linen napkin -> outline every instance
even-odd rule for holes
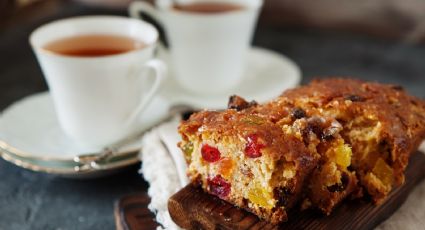
[[[151,202],[148,207],[156,216],[156,221],[163,226],[157,229],[168,229],[175,230],[180,229],[171,219],[168,209],[167,203],[169,198],[188,183],[188,179],[186,176],[186,165],[183,156],[177,146],[180,139],[177,130],[180,118],[176,116],[171,121],[164,123],[145,134],[142,139],[142,150],[140,155],[142,162],[142,166],[140,172],[145,179],[150,185],[148,190],[148,194],[151,198]]]
[[[156,221],[163,226],[157,229],[170,229],[175,230],[180,229],[171,219],[167,206],[168,198],[188,183],[188,179],[186,176],[186,164],[184,160],[183,155],[177,147],[177,143],[181,140],[177,132],[180,117],[176,117],[168,122],[164,123],[145,134],[142,140],[142,150],[140,155],[143,163],[140,172],[145,179],[150,185],[148,190],[148,194],[151,198],[151,202],[148,207],[156,216]],[[395,230],[404,229],[409,230],[424,229],[425,223],[425,180],[414,189],[400,209],[395,212],[392,216],[376,228],[382,230]],[[425,141],[420,148],[420,151],[425,152]]]

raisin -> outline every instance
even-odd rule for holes
[[[321,137],[322,140],[327,141],[332,140],[335,134],[336,134],[342,130],[342,126],[339,122],[335,121],[333,122],[332,122],[330,126],[323,130]]]
[[[400,85],[393,85],[391,88],[398,91],[402,91],[405,89]]]
[[[347,173],[343,172],[341,178],[341,182],[344,188],[344,190],[347,186],[349,182],[349,175],[348,177]]]
[[[315,133],[317,137],[322,137],[323,133],[323,128],[322,126],[324,121],[322,121],[322,119],[318,117],[313,117],[309,119],[308,120],[307,127],[307,131]]]
[[[215,162],[219,160],[221,156],[221,154],[219,150],[218,149],[207,144],[204,144],[201,149],[201,154],[203,159],[208,162]]]
[[[302,129],[301,131],[302,137],[302,139],[305,145],[308,145],[310,142],[310,137],[309,139],[310,131],[307,127],[306,129]]]
[[[303,109],[299,108],[294,108],[291,112],[291,116],[295,119],[300,119],[306,117],[306,113]]]
[[[228,105],[228,109],[235,109],[236,111],[240,111],[248,108],[254,106],[255,106],[259,104],[255,101],[248,102],[244,99],[241,97],[236,95],[232,95],[229,99]]]
[[[260,157],[262,156],[261,149],[265,147],[265,145],[261,143],[259,143],[258,138],[259,137],[255,134],[252,134],[247,136],[247,143],[245,147],[245,155],[251,158],[255,158]]]
[[[248,108],[255,106],[259,105],[258,104],[258,102],[254,100],[250,101],[248,104]]]
[[[275,200],[277,200],[276,206],[282,206],[284,207],[288,205],[289,198],[292,194],[292,193],[290,189],[286,187],[280,187],[274,189],[274,196]]]
[[[184,112],[183,112],[181,116],[182,116],[182,120],[186,121],[187,120],[189,119],[191,115],[197,112],[196,110],[189,110]]]
[[[230,193],[231,188],[231,184],[226,181],[221,175],[220,175],[215,176],[215,177],[211,179],[211,178],[207,180],[208,185],[208,189],[212,194],[216,195],[221,198],[223,198],[227,197]]]
[[[352,94],[354,95],[349,95],[345,96],[345,100],[349,100],[355,102],[361,102],[365,100],[366,99],[360,96],[356,95]]]
[[[348,176],[344,171],[341,177],[341,183],[336,184],[327,187],[328,191],[333,193],[336,192],[340,192],[345,190],[348,184],[349,180],[349,178]]]

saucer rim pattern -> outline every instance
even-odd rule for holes
[[[46,173],[48,174],[60,176],[70,178],[93,178],[105,175],[112,172],[137,163],[141,163],[139,157],[134,157],[130,159],[124,163],[110,167],[111,166],[107,166],[101,169],[89,169],[82,171],[75,170],[75,167],[71,167],[67,168],[66,167],[60,168],[55,168],[42,166],[27,161],[23,159],[19,159],[11,154],[5,152],[0,150],[0,155],[4,160],[13,164],[16,166],[29,170],[36,172]]]
[[[130,151],[121,152],[117,155],[108,160],[108,163],[96,164],[98,166],[93,166],[90,164],[82,164],[77,162],[73,160],[48,160],[42,159],[35,157],[27,157],[18,155],[4,147],[5,146],[0,146],[0,156],[5,160],[17,166],[34,171],[66,176],[71,176],[84,175],[91,174],[95,172],[108,171],[112,170],[117,169],[140,162],[139,149]],[[40,162],[50,165],[48,166],[44,165]]]

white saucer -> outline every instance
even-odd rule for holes
[[[49,92],[43,92],[22,99],[14,103],[3,112],[0,117],[0,152],[5,159],[19,165],[33,170],[61,174],[77,174],[80,170],[86,173],[90,170],[81,170],[79,163],[74,160],[79,155],[102,153],[102,149],[86,146],[80,146],[67,137],[60,128]],[[170,103],[161,96],[157,96],[150,104],[141,118],[143,122],[141,129],[147,129],[155,125],[169,115]],[[118,149],[119,158],[111,159],[99,168],[106,169],[113,169],[137,162],[137,154],[140,149],[140,140],[130,142]]]
[[[235,94],[243,97],[249,100],[255,100],[260,103],[267,101],[276,97],[281,94],[284,90],[297,86],[301,80],[301,72],[298,66],[292,60],[281,54],[261,48],[255,47],[250,50],[248,54],[245,73],[241,84],[225,92],[215,95],[203,95],[188,92],[180,87],[176,80],[171,76],[161,92],[162,95],[170,100],[172,104],[186,104],[198,108],[221,109],[226,108],[229,96]],[[165,53],[161,51],[160,58],[169,63],[169,56]]]

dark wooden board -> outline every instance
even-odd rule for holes
[[[394,190],[382,205],[376,206],[364,200],[359,200],[347,201],[335,210],[330,216],[326,216],[314,211],[307,211],[290,213],[289,221],[279,226],[274,226],[241,209],[235,207],[211,195],[205,193],[201,190],[190,185],[184,188],[170,198],[169,203],[169,207],[170,215],[177,224],[186,229],[315,229],[344,229],[348,230],[363,229],[372,229],[390,216],[402,205],[411,191],[425,176],[425,154],[418,152],[412,155],[409,165],[406,171],[406,180],[404,185]],[[115,215],[118,230],[154,229],[158,225],[154,222],[153,217],[147,208],[149,201],[147,194],[143,193],[124,197],[115,203]]]
[[[114,213],[116,225],[117,230],[155,229],[159,226],[155,221],[155,217],[153,213],[147,208],[150,201],[150,199],[147,193],[138,193],[136,194],[128,195],[121,198],[115,202],[114,209]]]

